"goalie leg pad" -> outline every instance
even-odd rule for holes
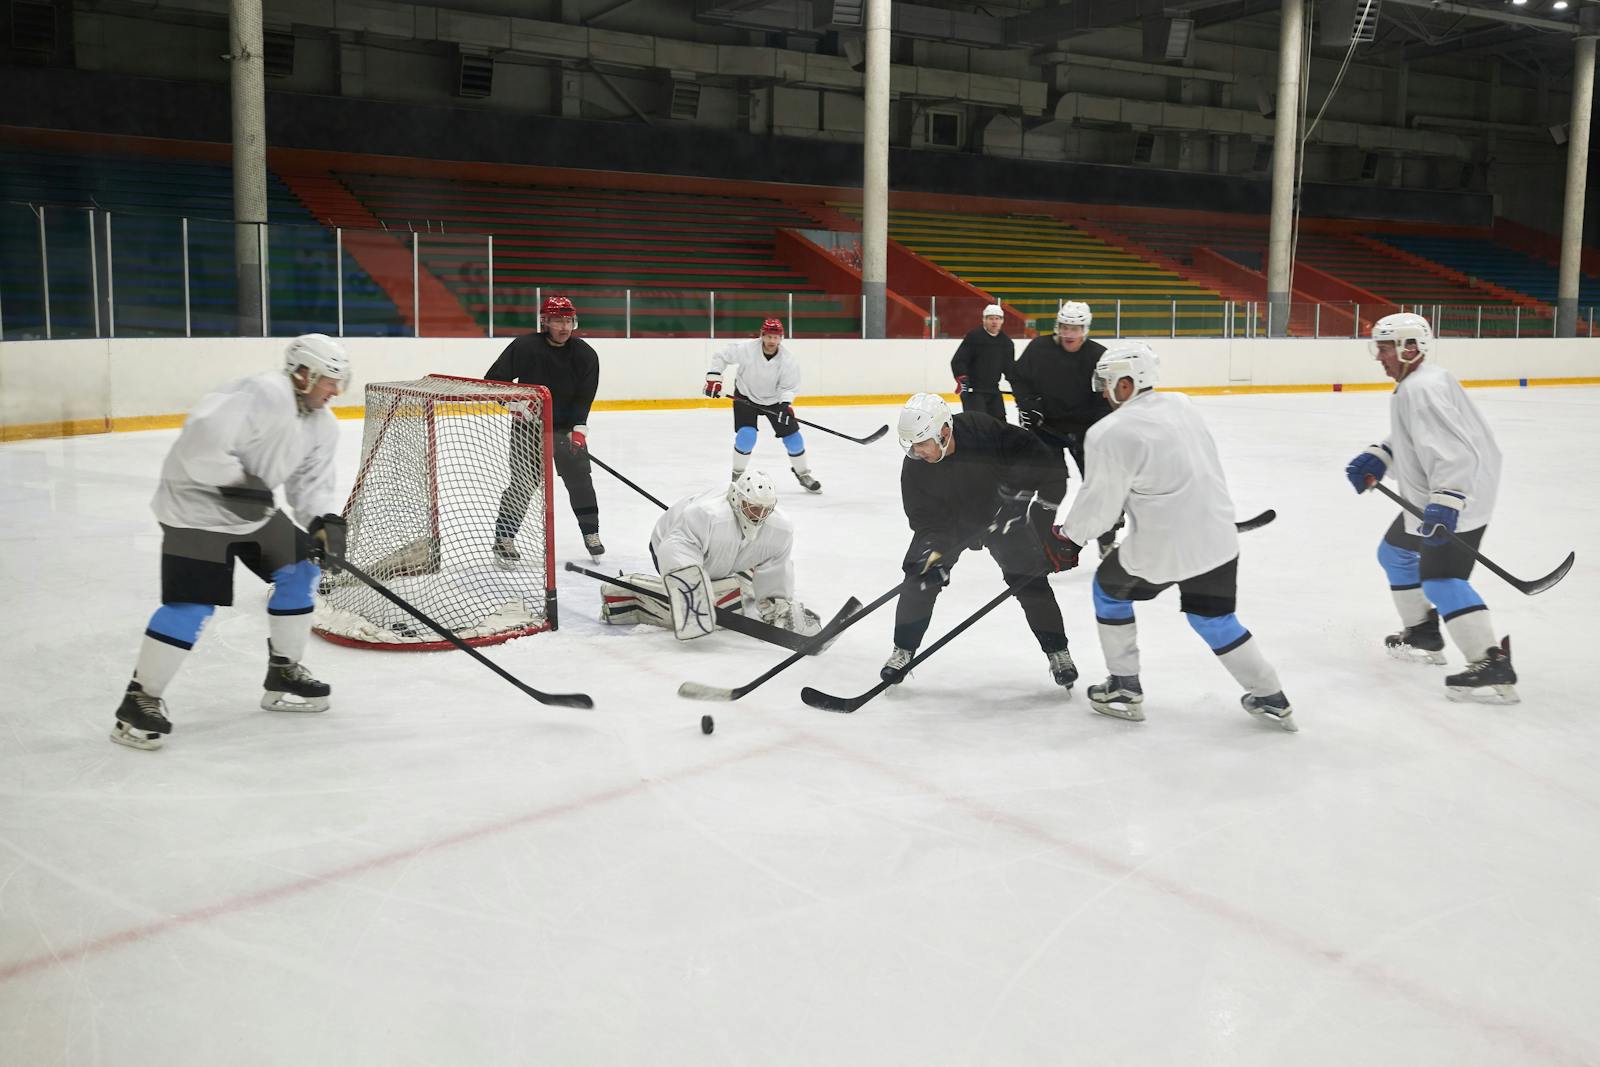
[[[633,591],[611,583],[602,583],[601,620],[616,625],[628,625],[644,623],[672,629],[671,606],[664,600],[641,595]],[[711,582],[711,589],[718,609],[740,611],[743,591],[739,575]],[[667,596],[665,583],[656,574],[629,574],[624,577],[631,585],[656,591],[663,597]]]
[[[692,640],[708,635],[716,628],[714,602],[710,580],[702,566],[688,565],[669,572],[663,576],[667,590],[675,636],[680,640]]]

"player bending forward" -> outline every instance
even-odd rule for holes
[[[669,598],[667,603],[609,584],[602,586],[602,619],[615,624],[642,622],[672,627],[680,641],[698,638],[715,630],[715,609],[741,610],[747,584],[762,621],[809,636],[820,629],[820,619],[794,598],[793,523],[776,507],[777,493],[769,477],[760,470],[747,470],[726,489],[714,489],[679,500],[658,520],[649,547],[659,575],[629,575],[629,583],[661,592]]]
[[[729,364],[737,364],[733,411],[735,433],[731,480],[737,481],[749,462],[758,438],[758,415],[764,415],[785,447],[794,476],[807,491],[820,494],[821,484],[810,472],[802,436],[792,406],[802,378],[798,362],[784,341],[784,325],[777,317],[765,320],[758,339],[731,343],[714,355],[705,377],[704,396],[715,398],[722,397],[722,373]]]
[[[1392,656],[1444,664],[1441,616],[1468,666],[1444,680],[1451,699],[1478,699],[1490,703],[1517,703],[1509,637],[1497,642],[1486,604],[1467,581],[1476,562],[1466,546],[1478,548],[1487,529],[1498,487],[1502,457],[1489,427],[1456,378],[1445,369],[1425,363],[1432,341],[1429,323],[1416,314],[1394,314],[1378,320],[1372,330],[1371,352],[1396,384],[1390,407],[1391,436],[1352,459],[1345,472],[1359,494],[1392,471],[1400,496],[1424,511],[1420,522],[1404,512],[1396,516],[1379,547],[1378,558],[1386,573],[1403,628],[1385,640]]]
[[[1232,504],[1214,440],[1187,396],[1153,391],[1159,369],[1156,354],[1143,342],[1129,342],[1109,349],[1097,363],[1094,379],[1113,411],[1088,429],[1085,442],[1086,480],[1057,532],[1068,539],[1071,552],[1110,528],[1125,509],[1131,533],[1100,564],[1092,585],[1099,635],[1110,675],[1103,684],[1089,686],[1087,694],[1096,712],[1133,721],[1144,720],[1134,602],[1152,599],[1174,583],[1179,587],[1181,611],[1245,691],[1241,702],[1246,711],[1293,731],[1298,729],[1277,675],[1235,613],[1239,548]]]
[[[301,664],[312,624],[313,592],[323,554],[344,555],[345,521],[337,512],[334,477],[338,424],[326,406],[349,379],[349,360],[341,344],[321,334],[307,334],[289,343],[283,368],[232,382],[203,398],[190,415],[165,460],[152,506],[163,532],[161,567],[162,604],[149,620],[132,680],[117,711],[111,740],[138,749],[157,749],[172,728],[162,697],[217,606],[233,604],[232,567],[236,559],[274,587],[268,601],[269,655],[261,707],[271,711],[326,711],[331,690]],[[308,534],[275,507],[274,490],[281,486],[297,517],[311,516]]]

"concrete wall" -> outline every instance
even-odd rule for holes
[[[215,384],[279,364],[284,339],[13,341],[0,346],[0,435],[8,439],[159,425],[185,412]],[[1162,386],[1189,389],[1310,387],[1384,384],[1383,375],[1361,341],[1288,339],[1155,339],[1150,342],[1163,359]],[[950,389],[949,360],[955,345],[949,340],[802,341],[793,345],[805,369],[801,397],[892,397]],[[698,397],[710,355],[725,342],[697,339],[595,340],[603,368],[598,401],[686,403]],[[1440,343],[1437,361],[1465,380],[1600,378],[1600,346],[1583,339],[1445,340]],[[356,377],[342,402],[359,407],[365,382],[414,378],[432,372],[476,377],[484,372],[505,345],[505,339],[348,339]]]

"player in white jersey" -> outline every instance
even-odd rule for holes
[[[650,550],[659,575],[629,575],[629,583],[661,592],[669,597],[668,604],[614,585],[603,586],[602,619],[616,624],[642,622],[672,627],[681,640],[697,638],[714,630],[714,612],[706,607],[741,610],[746,590],[764,622],[807,635],[821,629],[818,617],[794,598],[793,524],[777,507],[777,492],[767,474],[751,468],[730,485],[689,496],[674,503],[658,521],[651,535]]]
[[[1093,381],[1113,410],[1090,427],[1085,438],[1085,481],[1057,532],[1075,550],[1111,528],[1125,510],[1129,534],[1101,562],[1091,586],[1099,634],[1110,675],[1105,683],[1089,687],[1087,694],[1095,711],[1132,721],[1144,720],[1134,602],[1149,600],[1176,583],[1186,619],[1246,691],[1240,701],[1246,710],[1292,731],[1298,729],[1277,675],[1252,636],[1235,615],[1239,547],[1232,503],[1213,437],[1188,398],[1180,394],[1153,392],[1159,368],[1156,354],[1143,342],[1125,342],[1108,349],[1096,364]]]
[[[766,319],[758,339],[730,343],[714,355],[705,377],[704,396],[715,398],[722,396],[722,373],[729,364],[738,366],[732,399],[735,434],[731,480],[737,481],[749,462],[758,438],[758,415],[764,414],[786,449],[794,476],[807,491],[819,494],[822,484],[811,474],[804,441],[794,415],[793,402],[802,379],[798,362],[784,341],[784,325],[779,318]],[[767,409],[764,413],[751,405]]]
[[[1490,428],[1453,374],[1426,361],[1434,340],[1427,320],[1415,314],[1394,314],[1375,322],[1369,348],[1396,386],[1390,403],[1390,438],[1365,450],[1347,465],[1346,476],[1359,494],[1389,474],[1395,478],[1400,496],[1424,512],[1420,521],[1404,512],[1396,516],[1379,547],[1378,558],[1387,575],[1403,629],[1385,640],[1390,653],[1398,658],[1444,664],[1441,618],[1468,664],[1464,671],[1446,677],[1447,696],[1497,703],[1517,703],[1509,637],[1497,641],[1485,602],[1467,581],[1476,561],[1466,546],[1478,549],[1492,514],[1501,470],[1501,455]]]
[[[152,507],[163,531],[161,569],[162,603],[148,623],[135,670],[117,714],[112,740],[134,748],[155,749],[171,730],[163,696],[216,606],[233,603],[232,574],[235,559],[274,587],[268,602],[269,654],[262,708],[289,711],[326,711],[331,690],[301,664],[312,624],[313,594],[323,553],[343,554],[345,529],[333,478],[338,425],[327,405],[349,379],[349,359],[341,344],[321,334],[307,334],[289,343],[282,368],[231,382],[204,397],[191,412],[164,463]],[[276,509],[274,493],[280,486],[305,531]]]

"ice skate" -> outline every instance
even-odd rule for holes
[[[1447,662],[1443,653],[1444,641],[1440,628],[1440,621],[1437,611],[1430,609],[1427,616],[1422,622],[1385,637],[1386,650],[1391,657],[1410,662],[1441,665]]]
[[[1259,718],[1276,722],[1282,729],[1291,732],[1298,732],[1298,727],[1292,718],[1293,710],[1285,694],[1281,692],[1259,697],[1249,693],[1244,694],[1241,698],[1241,704],[1246,711]]]
[[[887,660],[880,672],[881,680],[897,685],[901,683],[908,675],[906,670],[915,654],[913,651],[895,647],[891,655]]]
[[[820,493],[822,489],[820,482],[808,471],[797,471],[792,471],[801,485],[810,493]]]
[[[264,685],[265,692],[260,705],[265,711],[320,712],[328,710],[331,687],[315,678],[302,664],[271,652],[269,643],[269,663]]]
[[[592,532],[583,534],[584,545],[591,557],[597,559],[604,555],[605,548],[598,532]]]
[[[1135,722],[1144,721],[1142,687],[1138,676],[1124,676],[1110,675],[1103,684],[1090,685],[1086,693],[1094,711],[1105,715]]]
[[[143,750],[153,750],[161,748],[163,736],[171,732],[172,726],[165,713],[164,701],[160,698],[148,695],[136,680],[129,684],[123,699],[116,713],[116,722],[109,738],[119,744]]]
[[[1068,649],[1063,649],[1047,653],[1047,658],[1054,682],[1070,691],[1079,675]]]
[[[498,537],[493,544],[493,553],[497,560],[507,564],[514,564],[520,561],[522,557],[516,546],[514,537]]]
[[[1445,677],[1448,698],[1458,701],[1473,701],[1492,704],[1513,704],[1521,701],[1514,687],[1518,679],[1511,662],[1509,637],[1504,637],[1499,646],[1488,648],[1483,658],[1467,666],[1462,672]]]

